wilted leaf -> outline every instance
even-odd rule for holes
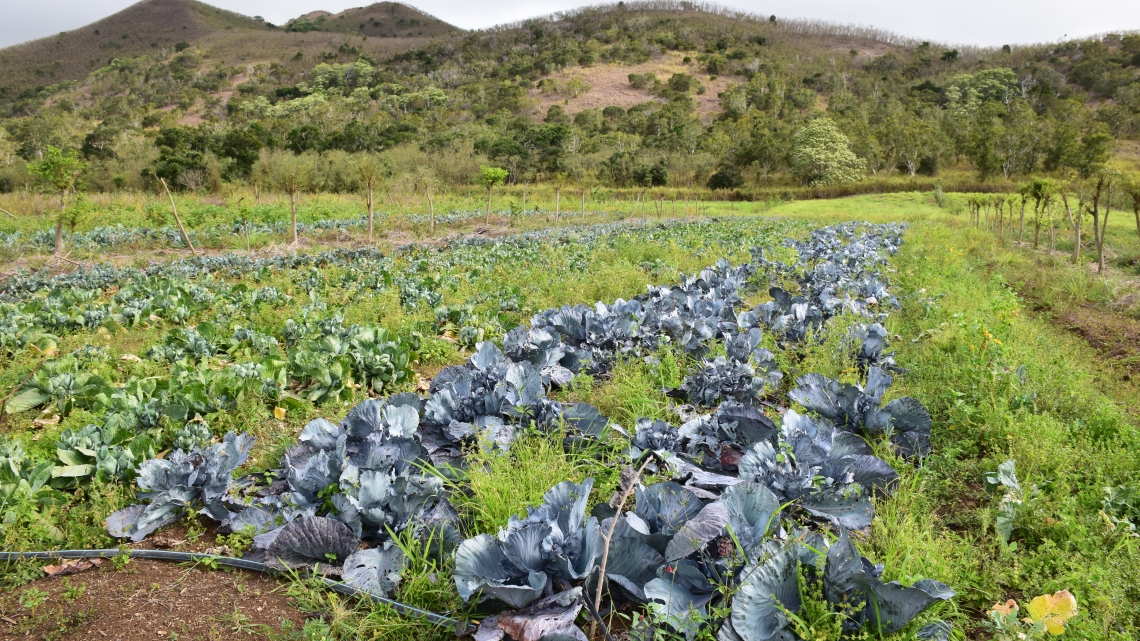
[[[407,559],[399,547],[389,544],[382,548],[373,548],[354,552],[345,559],[341,576],[345,583],[358,589],[389,597],[399,583],[401,574]]]
[[[1027,608],[1030,620],[1043,623],[1051,634],[1060,635],[1065,631],[1065,621],[1077,615],[1077,603],[1075,597],[1067,590],[1063,590],[1050,595],[1041,595],[1033,598]]]

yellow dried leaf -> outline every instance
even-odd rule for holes
[[[1043,595],[1035,597],[1029,604],[1027,609],[1032,621],[1044,623],[1048,631],[1054,635],[1060,635],[1065,631],[1064,622],[1077,614],[1077,605],[1075,597],[1065,589],[1050,595]]]
[[[991,610],[996,612],[1003,616],[1005,616],[1018,610],[1018,606],[1014,600],[1010,599],[1004,604],[1000,603],[996,603],[992,606]]]
[[[284,407],[275,407],[273,411],[274,417],[278,420],[284,420],[286,416],[286,411]]]

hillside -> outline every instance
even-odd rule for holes
[[[239,14],[215,8],[195,0],[144,0],[121,11],[82,28],[0,50],[0,97],[14,97],[32,87],[82,79],[94,70],[108,64],[112,58],[130,58],[173,49],[180,43],[191,43],[218,31],[231,30],[267,30],[266,24]]]
[[[796,163],[792,148],[800,131],[812,126],[844,147],[845,182],[901,175],[939,177],[1005,191],[1034,173],[1091,176],[1114,155],[1124,169],[1135,161],[1135,140],[1140,131],[1140,34],[1118,34],[1054,44],[981,49],[920,42],[871,28],[755,16],[697,3],[662,0],[590,7],[479,31],[462,31],[403,4],[383,3],[335,14],[315,10],[276,28],[184,0],[151,0],[107,20],[122,24],[131,11],[147,17],[162,9],[182,16],[186,38],[177,47],[147,46],[140,55],[92,59],[95,69],[75,81],[0,93],[0,190],[30,184],[25,163],[42,157],[49,147],[79,149],[90,164],[87,186],[92,189],[150,189],[158,176],[191,189],[265,179],[264,152],[308,155],[325,173],[313,189],[355,190],[344,154],[383,153],[392,173],[413,175],[430,170],[446,184],[464,185],[482,162],[504,167],[513,182],[567,177],[582,184],[734,188],[770,186],[826,185],[837,178]],[[27,70],[42,64],[50,41],[2,51],[0,56],[25,55]]]
[[[427,38],[459,32],[456,28],[406,5],[384,2],[335,14],[317,11],[297,19],[279,28],[257,19],[213,7],[195,0],[144,0],[115,14],[82,28],[0,50],[0,99],[14,99],[36,88],[82,79],[95,70],[109,64],[112,60],[159,55],[194,44],[202,44],[211,49],[216,62],[231,64],[245,59],[274,60],[288,52],[304,51],[313,44],[338,46],[345,41],[299,36],[311,32],[360,35],[375,38],[402,38],[399,45],[375,45],[372,49],[383,53],[423,45],[414,38]]]
[[[296,31],[325,31],[384,38],[434,37],[459,33],[460,29],[407,5],[393,2],[380,2],[365,7],[353,8],[334,14],[324,11],[313,11],[287,23],[284,29]]]

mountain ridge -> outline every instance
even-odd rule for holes
[[[412,39],[458,33],[460,29],[407,5],[393,2],[381,2],[332,14],[318,10],[295,19],[280,27],[260,20],[194,0],[142,0],[115,13],[82,27],[0,49],[0,98],[12,98],[35,88],[84,79],[90,73],[114,60],[158,53],[175,48],[179,50],[225,32],[272,34],[274,39],[286,43],[299,38],[299,34],[310,32],[336,33],[383,38]],[[313,24],[322,12],[328,24]]]

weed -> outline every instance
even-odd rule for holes
[[[86,590],[86,583],[80,583],[74,586],[71,582],[70,577],[64,577],[62,580],[62,584],[64,588],[60,596],[67,602],[71,602],[85,594]]]
[[[23,591],[19,598],[19,602],[22,607],[34,613],[47,599],[48,593],[35,587],[31,587]]]
[[[251,621],[250,617],[241,612],[235,604],[233,611],[219,617],[219,621],[226,626],[229,631],[236,634],[253,635],[255,634],[264,635],[264,631],[268,627],[261,624],[256,624]]]

